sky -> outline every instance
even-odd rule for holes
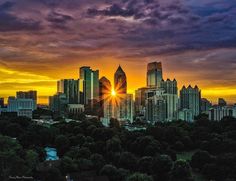
[[[100,70],[100,77],[105,76],[113,83],[113,75],[119,64],[120,64],[128,76],[128,92],[133,93],[135,89],[146,85],[146,67],[148,62],[161,61],[163,65],[164,78],[177,79],[179,88],[185,85],[198,85],[202,91],[202,96],[216,103],[218,97],[222,97],[231,103],[236,103],[236,0],[0,0],[0,98],[15,95],[15,91],[37,89],[40,103],[47,103],[47,96],[52,95],[56,92],[56,80],[66,78],[78,78],[79,66],[91,66],[91,68]]]

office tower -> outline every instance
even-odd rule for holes
[[[115,98],[117,100],[113,100],[112,107],[112,117],[118,119],[120,121],[128,121],[132,123],[133,121],[133,114],[134,106],[133,95],[131,94],[120,94],[119,97]]]
[[[161,84],[160,86],[163,91],[164,89],[163,98],[165,99],[166,103],[166,120],[169,121],[177,120],[178,101],[178,92],[177,81],[175,79],[172,81],[169,79],[168,78],[165,82],[162,78]]]
[[[164,122],[166,119],[166,101],[163,97],[164,92],[162,89],[158,89],[154,88],[155,89],[151,89],[146,92],[146,120],[152,124],[156,123],[157,122]]]
[[[117,93],[118,94],[126,94],[127,92],[127,81],[125,72],[123,70],[120,65],[119,66],[114,75],[114,82],[115,90]]]
[[[67,110],[66,109],[68,104],[68,100],[66,94],[62,93],[58,92],[60,93],[55,94],[54,96],[50,96],[49,99],[49,109],[54,112],[54,117],[64,117],[66,113]]]
[[[145,102],[146,96],[145,98],[146,91],[150,88],[144,87],[142,88],[140,88],[135,91],[135,114],[138,115],[145,115]]]
[[[187,88],[184,85],[180,92],[180,108],[183,109],[190,109],[192,111],[193,117],[194,119],[194,116],[198,116],[200,114],[201,102],[201,93],[200,89],[196,86],[194,88],[189,85]]]
[[[82,103],[80,101],[80,80],[68,79],[62,79],[57,82],[57,92],[59,93],[63,93],[65,94],[67,98],[67,102],[70,104],[78,104]]]
[[[33,99],[27,98],[21,98],[9,97],[8,99],[8,103],[7,112],[16,112],[17,114],[17,116],[23,116],[27,117],[32,118],[32,114],[35,107],[35,101]]]
[[[162,70],[162,66],[161,62],[152,62],[147,65],[147,87],[158,87],[159,89],[161,82],[162,78],[163,80]]]
[[[227,102],[222,98],[219,98],[218,101],[218,105],[224,107],[222,106],[227,106]]]
[[[3,108],[4,106],[4,98],[0,98],[0,108]]]
[[[205,98],[202,98],[201,101],[201,112],[204,113],[208,114],[208,112],[212,106],[211,102]]]
[[[86,105],[91,104],[89,105],[93,106],[93,102],[94,102],[98,101],[99,97],[99,71],[97,70],[92,70],[90,67],[86,66],[85,66],[80,68],[80,79],[83,83],[83,103]]]
[[[110,82],[107,78],[103,76],[99,81],[99,95],[100,103],[99,116],[104,116],[104,112],[105,112],[107,113],[105,114],[110,114],[109,111],[109,110],[112,111],[109,108],[111,103],[108,102],[111,102],[111,93],[112,87]],[[108,111],[108,113],[107,112]]]
[[[31,90],[29,91],[20,91],[16,92],[16,98],[19,99],[32,99],[34,103],[34,110],[37,109],[37,91]]]

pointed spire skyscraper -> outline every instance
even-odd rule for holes
[[[117,93],[118,94],[126,94],[127,92],[127,81],[125,72],[123,70],[120,65],[119,66],[114,75],[114,84],[115,90]]]

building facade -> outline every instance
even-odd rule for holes
[[[32,118],[32,114],[35,108],[35,103],[33,99],[17,98],[13,97],[9,97],[8,99],[8,103],[7,112],[16,112],[17,114],[17,116],[23,116],[27,117]]]
[[[228,106],[215,106],[209,110],[209,120],[214,121],[219,121],[223,119],[225,117],[232,117],[236,118],[236,107]]]
[[[33,90],[29,90],[31,91],[20,91],[16,92],[16,98],[19,99],[32,99],[34,103],[34,110],[37,109],[37,91]]]
[[[167,106],[166,101],[163,97],[164,92],[162,89],[158,89],[154,88],[155,89],[151,89],[147,91],[146,92],[146,99],[145,103],[146,107],[146,114],[145,112],[146,119],[149,123],[154,124],[157,122],[164,122],[166,119],[166,108]]]
[[[67,109],[68,101],[66,94],[62,93],[58,92],[60,93],[55,94],[54,96],[50,96],[49,99],[49,109],[54,113],[54,117],[64,117],[66,114]]]
[[[145,115],[145,109],[146,111],[145,107],[146,93],[146,91],[150,88],[145,87],[141,88],[140,88],[135,91],[135,114],[138,115]]]
[[[57,92],[59,93],[63,93],[65,94],[67,98],[67,102],[70,104],[80,104],[81,102],[80,100],[82,92],[80,92],[80,80],[68,79],[62,79],[57,82]]]

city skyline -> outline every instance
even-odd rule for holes
[[[37,91],[39,95],[38,95],[37,99],[39,104],[44,104],[48,105],[49,103],[49,97],[57,92],[58,88],[58,81],[65,79],[69,80],[72,79],[79,80],[79,72],[77,76],[78,77],[63,77],[60,79],[51,81],[53,82],[52,87],[47,88],[49,87],[43,88],[45,90],[43,91],[39,91],[41,90],[33,87],[30,89],[17,89],[13,91],[12,90],[12,94],[8,94],[5,96],[0,96],[2,97],[7,101],[8,97],[17,95],[16,94],[16,92],[21,91],[28,91],[35,90]],[[185,86],[193,86],[197,85],[201,88],[202,96],[202,97],[206,98],[212,102],[213,104],[217,104],[219,98],[223,98],[230,104],[235,104],[236,100],[228,98],[225,94],[219,94],[223,96],[218,96],[218,94],[213,95],[215,96],[209,96],[211,95],[205,92],[210,92],[215,90],[211,89],[207,90],[206,89],[202,89],[202,87],[197,84],[197,81],[193,81],[196,83],[191,83],[187,81],[183,81],[179,80],[175,77],[169,78],[171,77],[166,74],[168,74],[164,66],[162,75],[163,73],[163,80],[172,79],[176,79],[178,82],[178,95],[180,95],[179,91]],[[150,63],[155,63],[153,62],[148,62],[146,65],[144,75],[139,77],[140,79],[139,84],[133,84],[136,85],[140,85],[139,87],[135,86],[132,88],[129,87],[130,81],[129,77],[127,75],[127,93],[132,94],[134,95],[136,90],[143,87],[145,88],[147,83],[147,65]],[[106,75],[104,75],[100,73],[99,78],[106,77],[107,77],[110,82],[111,82],[112,88],[110,93],[112,94],[115,89],[115,86],[113,81],[114,77],[114,72],[121,66],[123,70],[123,66],[122,65],[118,64],[119,65],[115,68],[113,73]],[[94,69],[95,69],[101,72],[98,68],[87,65],[84,65],[80,67],[79,66],[78,70],[83,67],[88,67]],[[39,94],[43,92],[45,91],[48,94],[46,95],[41,95]],[[125,70],[123,71],[127,74]],[[1,89],[0,91],[0,95],[1,95]],[[162,67],[163,67],[163,63],[161,62],[162,63]],[[140,84],[141,81],[142,84]],[[143,81],[141,80],[144,79]]]
[[[91,69],[100,69],[100,78],[105,75],[113,83],[113,75],[119,63],[126,73],[128,85],[128,93],[133,93],[137,89],[146,85],[146,64],[153,61],[161,61],[163,65],[163,77],[178,80],[179,89],[184,85],[198,85],[202,91],[202,96],[216,103],[219,96],[223,97],[230,103],[236,103],[235,59],[236,55],[235,51],[236,43],[235,34],[236,26],[234,21],[236,14],[236,1],[200,0],[202,1],[144,0],[137,1],[129,0],[125,1],[87,0],[52,0],[48,1],[8,0],[0,0],[0,97],[14,96],[16,91],[38,90],[39,103],[47,103],[48,97],[56,92],[56,81],[62,79],[78,79],[78,68],[84,66],[91,66]]]

